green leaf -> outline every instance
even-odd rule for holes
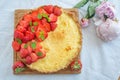
[[[22,44],[22,40],[18,38],[14,39],[20,44]]]
[[[38,56],[42,56],[42,52],[38,52],[37,54]]]
[[[25,50],[28,46],[28,44],[25,44],[24,46]]]
[[[34,27],[31,27],[31,31],[34,33],[35,32]]]
[[[25,68],[16,68],[15,71],[15,73],[17,73],[21,72],[25,70]]]
[[[48,14],[42,13],[42,16],[47,19],[48,22],[50,22],[50,18],[49,18]]]
[[[88,18],[88,19],[93,17],[95,14],[95,9],[99,4],[100,6],[101,1],[97,1],[96,3],[92,3],[88,6],[87,11],[86,17],[84,18]]]
[[[33,25],[36,26],[38,25],[38,22],[33,22]]]
[[[81,0],[81,1],[77,3],[74,7],[75,8],[80,8],[84,6],[86,4],[88,4],[86,3],[90,0]]]
[[[38,19],[42,19],[42,15],[39,13],[37,17]]]
[[[44,32],[42,30],[39,35],[39,39],[40,37],[43,41],[45,39]]]
[[[33,23],[32,22],[31,20],[29,23],[29,24],[31,27]]]
[[[34,49],[36,48],[36,42],[32,42],[31,44],[31,48]]]
[[[96,2],[100,0],[90,0],[90,1],[95,3]]]

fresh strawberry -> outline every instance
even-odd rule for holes
[[[22,33],[26,31],[26,28],[22,27],[24,26],[18,25],[17,28],[18,31],[22,32]]]
[[[26,36],[30,39],[27,40],[29,41],[33,39],[34,39],[34,34],[32,32],[28,31],[26,31],[25,36]]]
[[[27,28],[29,24],[29,22],[24,20],[22,20],[18,23],[25,28]]]
[[[42,21],[43,26],[45,29],[45,31],[49,32],[50,30],[50,24],[48,22],[44,21]]]
[[[22,40],[22,42],[26,43],[26,42],[30,41],[30,40],[29,36],[24,36]]]
[[[13,49],[16,51],[18,51],[20,49],[20,45],[17,41],[13,41],[12,44]]]
[[[57,25],[57,23],[50,23],[51,29],[53,31],[56,29]]]
[[[38,8],[38,13],[43,14],[44,13],[48,15],[48,13],[42,8]]]
[[[31,64],[32,62],[32,58],[29,56],[28,55],[25,59],[25,61],[27,64]]]
[[[24,62],[18,61],[16,62],[15,62],[13,66],[13,71],[14,69],[15,73],[17,73],[21,72],[25,70],[25,65],[22,63]]]
[[[34,53],[31,53],[30,56],[32,60],[32,62],[34,62],[38,60],[38,56]]]
[[[75,70],[76,71],[81,70],[82,66],[81,61],[79,60],[75,60],[77,61],[74,61],[70,64],[71,70]]]
[[[49,19],[50,17],[50,22],[56,22],[57,20],[57,16],[53,14],[50,14]]]
[[[62,12],[60,7],[56,6],[54,6],[53,12],[55,15],[60,16]]]
[[[44,58],[46,55],[45,51],[41,49],[40,49],[36,51],[36,53],[39,59],[40,58]]]
[[[22,68],[26,66],[22,63],[24,62],[18,61],[16,61],[13,66],[13,70],[15,70],[17,68]]]
[[[24,16],[24,20],[28,22],[32,21],[32,17],[31,14],[27,14]]]
[[[36,10],[31,13],[32,19],[33,21],[38,20],[38,11]]]
[[[43,6],[44,10],[48,13],[51,14],[53,11],[53,5],[46,5],[48,6]]]
[[[47,32],[43,31],[44,30],[40,30],[36,32],[36,36],[39,42],[40,41],[41,42],[42,41],[48,36]]]
[[[29,53],[32,53],[33,50],[32,49],[29,45],[27,48]]]
[[[21,48],[20,53],[20,57],[23,58],[27,57],[29,54],[28,50],[24,48]]]
[[[26,43],[22,43],[21,46],[21,48],[27,49],[28,48],[28,44]]]
[[[18,30],[15,30],[14,33],[14,38],[16,38],[23,39],[24,35],[23,33]]]

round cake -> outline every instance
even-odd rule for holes
[[[24,37],[21,37],[17,31],[16,33],[16,29],[18,29],[18,25],[21,25],[19,21],[19,23],[16,28],[15,30],[14,37],[14,43],[15,41],[15,40],[21,42],[19,49],[14,48],[14,46],[13,45],[14,50],[18,52],[19,56],[30,69],[40,71],[38,72],[46,73],[50,73],[59,71],[59,70],[67,68],[72,61],[79,56],[80,50],[81,52],[82,41],[82,37],[81,32],[79,28],[78,22],[74,19],[74,15],[71,15],[71,13],[69,13],[64,9],[61,8],[57,6],[47,5],[49,6],[44,6],[40,7],[37,9],[39,12],[37,13],[35,13],[36,10],[33,10],[27,14],[33,15],[32,16],[32,20],[27,18],[29,22],[29,26],[27,24],[28,29],[23,32]],[[35,14],[37,14],[37,18],[39,19],[35,19]],[[25,38],[27,34],[30,37]],[[30,25],[31,27],[30,31],[29,31],[29,27]],[[32,32],[32,34],[28,33],[28,31],[30,32]],[[35,27],[33,26],[37,26],[37,28]],[[41,21],[42,23],[42,24],[40,23]],[[25,15],[24,18],[25,20]],[[19,29],[22,30],[24,29]],[[41,8],[41,11],[40,10]],[[42,14],[41,12],[42,11]]]

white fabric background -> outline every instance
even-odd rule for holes
[[[14,10],[17,9],[23,9],[36,8],[41,5],[49,4],[58,5],[65,8],[72,8],[76,3],[80,1],[81,0],[0,0],[0,80],[41,80],[117,80],[119,75],[120,75],[120,38],[117,39],[111,42],[106,43],[99,39],[96,35],[94,24],[93,26],[91,23],[90,27],[82,30],[83,36],[83,46],[81,54],[81,60],[83,65],[82,72],[81,74],[60,74],[42,75],[13,75],[12,71],[13,57],[13,51],[11,45],[12,40],[13,36],[14,17]],[[111,1],[115,6],[117,10],[117,17],[118,15],[120,20],[120,14],[119,16],[120,8],[120,0],[111,0]]]

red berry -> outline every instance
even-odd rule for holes
[[[38,7],[38,13],[43,14],[44,13],[48,15],[48,14],[44,9],[40,7],[39,9]]]
[[[28,50],[23,48],[21,48],[20,53],[20,57],[23,58],[27,57],[29,54]]]
[[[25,60],[27,64],[31,64],[32,62],[32,58],[29,56],[28,55],[25,59]]]
[[[46,12],[50,14],[53,12],[53,5],[48,5],[43,7]]]
[[[30,56],[32,58],[32,62],[33,62],[37,61],[38,57],[35,53],[31,53]]]
[[[27,48],[29,53],[32,53],[32,49],[29,45],[28,48]]]
[[[27,14],[24,16],[24,20],[28,22],[32,21],[32,17],[31,14]]]
[[[62,12],[60,7],[56,6],[55,6],[53,10],[53,13],[58,16],[60,16]]]
[[[40,20],[36,17],[38,17],[38,11],[36,10],[31,13],[32,19],[33,21]]]
[[[24,62],[18,61],[16,62],[15,62],[13,66],[13,70],[15,70],[17,68],[22,68],[26,66],[22,63]]]
[[[39,59],[40,58],[44,58],[46,56],[46,52],[44,50],[40,49],[36,51],[36,53]]]
[[[56,22],[57,20],[57,16],[53,14],[50,14],[49,19],[50,17],[50,22]]]
[[[27,28],[29,24],[29,22],[24,20],[22,20],[18,23],[25,28]]]
[[[51,29],[53,31],[56,29],[57,25],[56,23],[50,23]]]
[[[74,61],[70,64],[71,70],[75,70],[78,71],[82,69],[82,65],[80,60],[75,60],[77,61]]]
[[[17,30],[21,32],[25,32],[26,30],[23,26],[19,25],[17,26]]]
[[[20,49],[20,45],[17,41],[13,41],[12,44],[13,49],[16,51],[18,51]]]
[[[23,39],[24,35],[23,33],[17,30],[15,30],[14,34],[14,38],[16,38]]]

